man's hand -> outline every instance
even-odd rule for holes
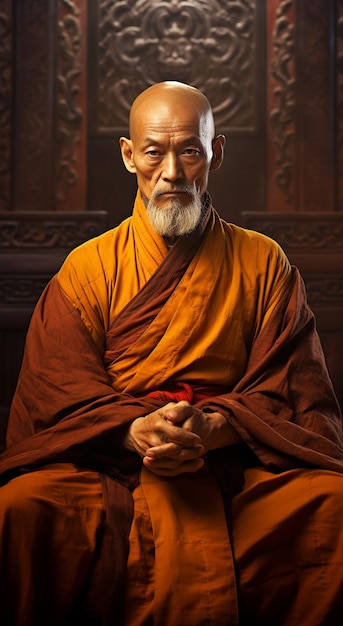
[[[239,435],[219,412],[206,413],[184,401],[176,403],[169,403],[164,407],[144,417],[136,419],[130,426],[124,442],[125,447],[138,453],[143,459],[143,464],[154,473],[163,476],[172,476],[187,472],[196,472],[205,464],[202,457],[207,451],[241,442]]]
[[[144,417],[138,418],[130,425],[123,444],[126,448],[136,452],[143,458],[144,465],[155,474],[163,476],[174,476],[186,472],[197,472],[203,465],[205,461],[201,458],[205,451],[200,436],[189,429],[182,428],[182,423],[193,415],[193,407],[186,402],[170,403],[158,410]]]
[[[224,416],[218,412],[206,413],[195,407],[191,407],[192,411],[188,418],[182,424],[183,429],[198,434],[206,451],[212,450],[224,447],[228,445],[233,445],[241,442],[241,438],[236,431],[228,422]],[[168,419],[174,424],[172,412],[172,417]]]

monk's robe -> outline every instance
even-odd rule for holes
[[[157,610],[156,624],[166,625],[166,606],[173,626],[183,623],[221,624],[223,614],[229,615],[228,624],[237,622],[237,603],[231,541],[226,526],[228,511],[225,500],[239,498],[243,483],[243,471],[256,465],[273,476],[306,468],[314,473],[318,467],[335,476],[343,471],[343,437],[341,415],[328,375],[312,312],[308,309],[303,282],[278,245],[265,236],[221,221],[208,199],[203,221],[194,233],[178,240],[171,250],[149,225],[142,200],[138,193],[132,218],[73,251],[43,294],[31,321],[20,377],[11,410],[7,436],[7,449],[0,459],[0,469],[5,483],[13,476],[51,464],[67,464],[100,472],[107,516],[95,574],[109,571],[114,546],[117,550],[110,589],[119,603],[128,548],[133,493],[137,512],[130,537],[132,547],[138,536],[139,518],[146,519],[149,503],[159,492],[169,506],[167,527],[153,511],[147,536],[157,543],[173,528],[173,541],[162,555],[152,575],[155,608],[151,604],[151,595],[146,600],[146,612]],[[220,411],[240,435],[244,444],[209,453],[205,472],[172,480],[168,485],[143,470],[139,485],[141,463],[137,456],[121,449],[119,443],[123,426],[173,400],[185,399],[208,412]],[[216,546],[215,556],[205,559],[208,569],[195,579],[190,596],[176,597],[172,590],[190,586],[181,576],[193,570],[192,549],[197,543],[197,532],[201,552],[204,546]],[[174,503],[181,507],[186,525],[181,544],[185,557],[168,588],[163,554],[178,553]],[[129,559],[129,577],[134,569],[135,554],[142,548],[138,544]],[[186,504],[195,483],[193,503],[199,517]],[[204,591],[207,598],[205,617],[200,618],[204,607]],[[211,493],[210,511],[203,504]],[[206,533],[209,524],[219,531]],[[144,619],[144,609],[138,608],[140,620]],[[181,600],[179,618],[176,605]]]

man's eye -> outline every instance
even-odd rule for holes
[[[147,155],[155,157],[158,156],[160,156],[160,152],[157,150],[148,150],[146,153]]]
[[[183,154],[188,155],[194,156],[198,156],[200,154],[200,150],[193,148],[188,148],[183,151]]]

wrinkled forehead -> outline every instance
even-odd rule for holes
[[[144,94],[136,100],[131,110],[130,119],[130,136],[135,141],[142,133],[163,131],[164,132],[184,132],[198,135],[204,140],[208,139],[212,140],[214,136],[214,124],[212,111],[207,101],[202,95],[197,92],[183,92],[183,90],[163,91],[156,90],[149,93]]]

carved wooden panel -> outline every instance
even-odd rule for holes
[[[295,6],[294,0],[269,0],[268,5],[268,107],[269,115],[268,138],[268,175],[267,179],[268,191],[268,210],[293,210],[295,205],[295,144],[296,122],[295,87]]]
[[[58,66],[57,71],[57,125],[55,131],[56,150],[55,195],[55,202],[59,210],[86,209],[87,180],[86,176],[87,162],[87,64],[86,60],[87,46],[86,34],[87,30],[87,13],[83,0],[60,0],[58,4],[57,37]]]
[[[336,187],[337,199],[336,203],[338,211],[343,211],[343,0],[336,0],[336,21],[335,25],[336,51],[336,65],[335,84],[337,96],[336,99],[336,120],[335,127],[337,139],[336,148],[337,152],[336,167]]]
[[[335,63],[334,48],[331,43],[331,38],[334,34],[335,2],[327,2],[327,0],[313,0],[306,2],[297,0],[297,22],[298,26],[297,45],[297,186],[297,208],[301,211],[329,211],[334,209],[335,195],[335,130],[334,126],[335,116],[335,83],[334,79]]]
[[[15,99],[13,111],[15,118],[15,129],[13,149],[14,166],[13,171],[14,195],[11,209],[28,211],[61,209],[65,210],[86,209],[86,64],[86,13],[82,0],[26,0],[17,4],[16,18],[13,30],[16,39],[15,62]]]
[[[11,156],[12,109],[12,76],[13,72],[12,67],[13,63],[12,50],[13,35],[12,30],[12,0],[0,0],[0,210],[6,210],[10,207],[11,199],[11,172],[10,168]]]
[[[268,213],[250,212],[245,214],[245,225],[252,229],[260,231],[278,241],[282,247],[289,251],[300,251],[308,253],[327,253],[328,251],[343,254],[343,216],[338,213],[298,213],[292,214],[279,212],[278,214]],[[343,274],[343,266],[336,265]]]
[[[6,328],[20,327],[26,325],[33,308],[46,284],[53,274],[57,272],[67,253],[78,245],[106,230],[107,224],[107,215],[103,212],[39,212],[33,213],[12,213],[0,214],[0,324]]]
[[[202,89],[212,102],[217,123],[222,129],[231,128],[254,129],[256,124],[256,75],[255,66],[256,44],[256,0],[200,0],[196,3],[185,0],[129,0],[125,3],[113,0],[99,0],[97,13],[95,17],[97,22],[98,70],[97,76],[98,100],[94,126],[98,129],[126,128],[130,105],[138,93],[148,86],[165,79],[184,81]]]
[[[240,222],[242,208],[247,210],[253,207],[263,211],[265,207],[265,146],[264,142],[265,122],[265,77],[264,54],[266,24],[264,3],[253,0],[201,0],[195,3],[184,0],[130,0],[124,3],[117,0],[98,0],[88,4],[89,45],[93,52],[88,75],[93,88],[89,95],[89,207],[108,211],[111,224],[115,225],[130,214],[136,189],[136,179],[126,172],[122,163],[118,143],[119,136],[128,132],[128,118],[130,105],[139,92],[154,82],[171,79],[189,82],[203,90],[213,105],[218,132],[224,132],[229,136],[224,166],[210,178],[210,190],[215,205],[224,217]]]
[[[54,54],[53,45],[55,29],[55,13],[44,10],[41,1],[28,0],[16,4],[17,11],[14,32],[17,41],[15,59],[16,78],[14,111],[16,127],[14,138],[14,209],[19,210],[45,210],[51,208],[51,190],[53,186],[53,169],[51,161],[52,147],[52,128],[54,112],[51,97],[53,86],[53,76],[51,69],[54,63]]]
[[[334,47],[330,43],[335,34],[332,26],[335,22],[335,1],[315,0],[308,2],[301,0],[268,0],[269,32],[269,140],[268,211],[329,211],[334,209],[335,199],[335,133],[334,118],[336,89],[334,78],[335,62]]]
[[[28,214],[24,212],[20,213],[0,214],[0,251],[40,249],[41,250],[71,249],[83,242],[97,235],[105,230],[107,215],[103,212],[37,212]]]

